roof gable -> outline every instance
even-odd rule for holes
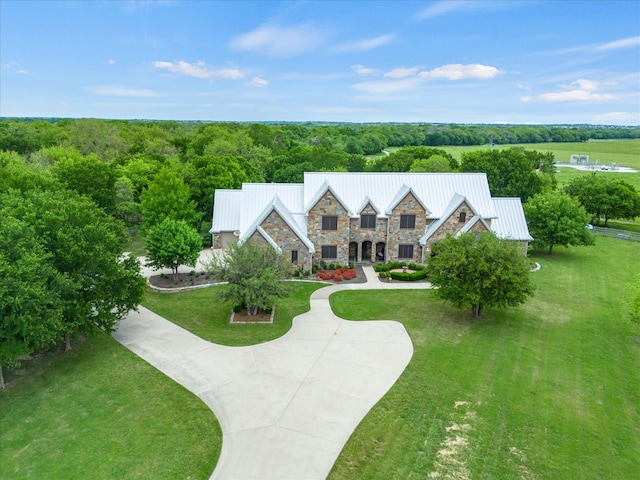
[[[305,209],[304,214],[307,215],[327,192],[330,192],[346,211],[349,216],[354,216],[353,212],[331,186],[326,179],[322,186],[318,189],[316,193],[312,198]]]
[[[387,208],[385,212],[386,215],[391,215],[394,210],[410,193],[422,207],[424,209],[427,216],[431,214],[430,210],[427,207],[421,199],[415,192],[413,189],[405,184],[400,189]]]

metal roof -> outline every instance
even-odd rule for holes
[[[243,192],[240,190],[231,190],[219,189],[215,191],[215,200],[213,210],[212,228],[210,229],[210,233],[215,233],[223,231],[238,231],[240,226],[239,222]]]
[[[459,194],[465,196],[483,218],[494,218],[496,214],[485,173],[359,173],[353,172],[345,173],[305,172],[304,177],[304,204],[308,206],[326,182],[352,212],[358,212],[367,196],[380,211],[386,212],[402,189],[410,188],[431,213],[427,218],[440,218],[445,211],[454,195]]]
[[[491,230],[500,238],[514,240],[521,240],[532,241],[533,239],[529,232],[520,198],[493,198],[498,217],[492,220],[491,225]]]

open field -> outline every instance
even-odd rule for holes
[[[221,448],[221,430],[215,417],[201,400],[146,363],[107,335],[99,334],[78,345],[68,354],[44,354],[36,361],[26,363],[23,369],[12,369],[4,375],[11,385],[4,391],[0,391],[0,477],[13,480],[122,479],[208,479],[214,467]]]
[[[458,311],[436,299],[433,291],[395,292],[342,292],[330,297],[336,314],[351,319],[397,319],[405,325],[414,343],[414,356],[401,378],[358,427],[336,463],[329,479],[391,479],[428,478],[430,472],[439,472],[441,478],[470,479],[635,479],[640,466],[640,327],[624,320],[621,293],[638,272],[639,245],[600,237],[595,247],[560,249],[553,256],[535,255],[543,269],[533,274],[537,289],[536,296],[521,308],[487,312],[486,318],[474,321],[467,312]]]

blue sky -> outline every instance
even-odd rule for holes
[[[110,1],[0,0],[0,116],[75,117],[234,121],[307,121],[505,123],[546,124],[550,123],[640,125],[640,2],[634,0],[500,1],[290,1]]]

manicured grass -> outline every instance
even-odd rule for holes
[[[432,291],[339,292],[330,298],[336,314],[350,319],[397,319],[404,324],[414,343],[414,356],[400,379],[359,425],[335,464],[329,479],[393,479],[428,478],[429,472],[439,472],[443,478],[498,479],[636,479],[640,468],[640,327],[624,319],[621,298],[625,285],[637,275],[640,244],[599,237],[595,247],[560,249],[552,256],[534,255],[543,268],[532,276],[538,288],[535,297],[522,307],[502,311],[490,310],[478,321],[438,300]]]
[[[219,301],[219,290],[227,287],[222,286],[171,294],[148,293],[143,303],[144,306],[206,340],[216,343],[230,346],[251,345],[275,339],[285,334],[290,328],[294,317],[309,310],[309,297],[313,291],[327,285],[311,282],[291,282],[291,294],[277,303],[273,324],[229,324],[229,318],[232,308],[231,303]]]
[[[67,354],[46,354],[22,369],[14,369],[5,374],[11,386],[0,394],[0,477],[7,479],[61,480],[74,479],[208,479],[214,468],[221,448],[221,430],[212,412],[199,399],[107,336],[102,334],[84,341]]]

